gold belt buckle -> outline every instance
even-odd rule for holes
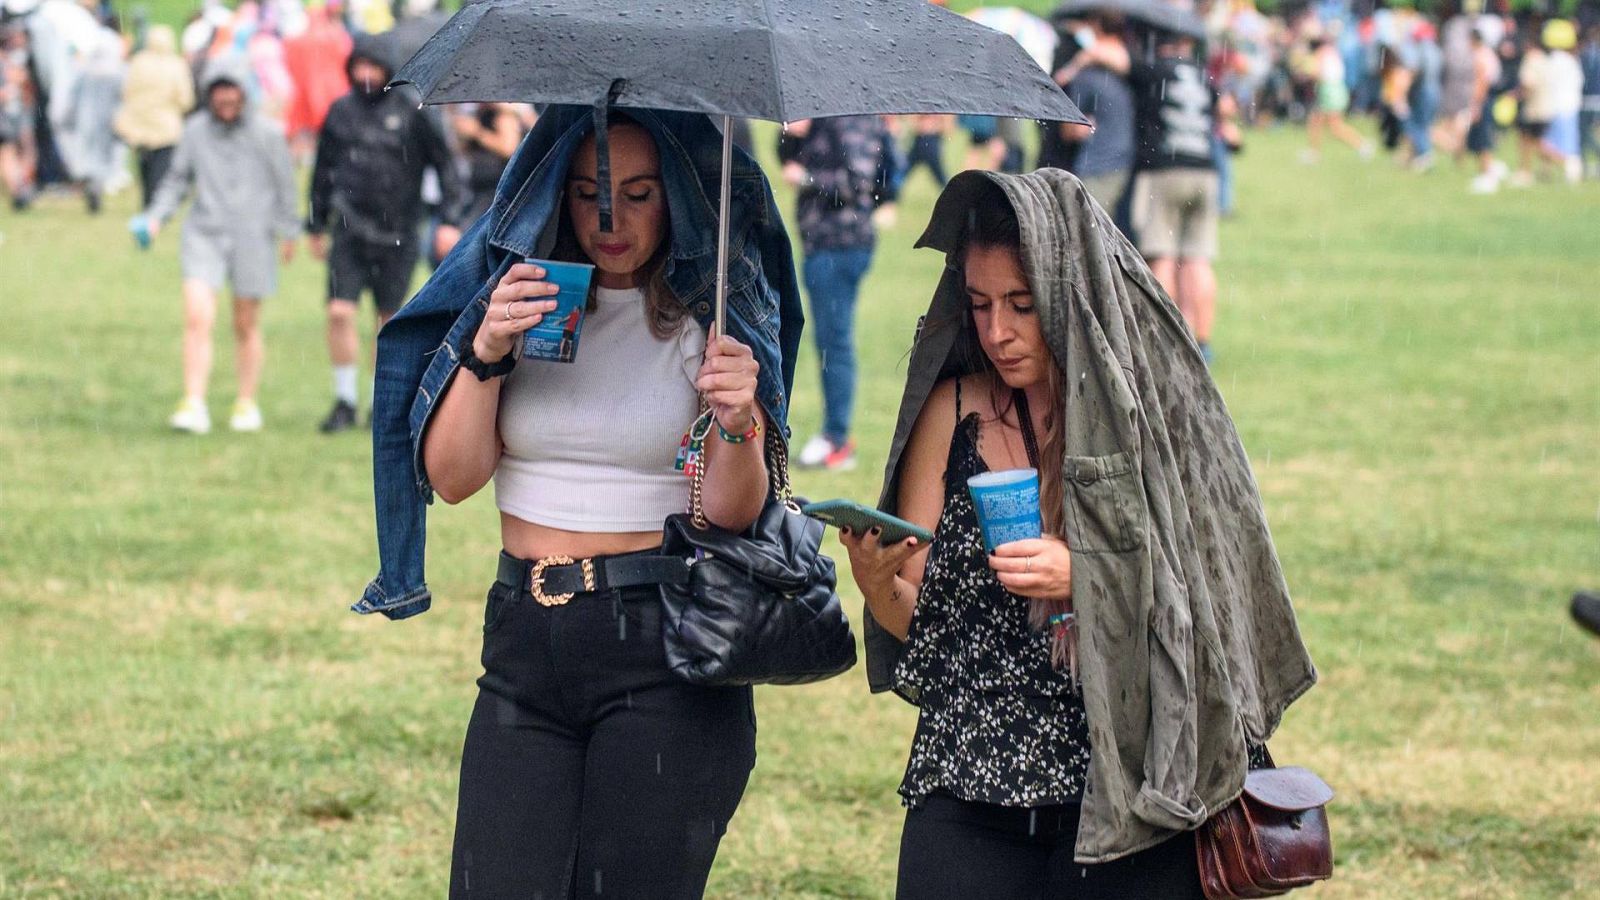
[[[532,566],[530,581],[530,589],[533,599],[541,605],[547,607],[564,605],[574,598],[574,593],[547,595],[543,590],[544,572],[548,567],[571,565],[579,562],[570,557],[562,555],[540,558]],[[596,589],[593,561],[586,558],[581,561],[585,591],[592,591]]]

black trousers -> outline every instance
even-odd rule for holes
[[[577,595],[565,606],[542,607],[527,593],[496,584],[488,597],[480,692],[466,732],[449,896],[453,898],[537,898],[602,897],[700,898],[722,835],[739,802],[755,761],[755,722],[750,688],[701,688],[676,679],[665,667],[658,589],[652,586]]]
[[[919,164],[927,166],[941,188],[947,183],[942,156],[943,134],[922,134],[916,136],[908,155],[905,176],[906,180]]]
[[[142,209],[150,206],[154,194],[170,167],[176,151],[175,145],[157,148],[141,148],[136,151],[136,158],[141,187]]]
[[[1071,897],[1111,900],[1203,900],[1193,834],[1182,834],[1151,848],[1109,863],[1085,866],[1073,861],[1080,806],[1071,804],[1028,809],[968,802],[939,792],[907,812],[900,849],[897,900],[944,900],[957,897],[977,900],[1064,900]]]

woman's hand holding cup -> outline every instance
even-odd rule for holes
[[[1064,541],[1051,535],[1040,538],[1015,541],[998,546],[989,558],[989,564],[1002,585],[1012,593],[1026,598],[1044,600],[1061,600],[1069,598],[1072,592],[1071,569],[1071,552]]]
[[[543,268],[532,264],[520,263],[512,266],[502,278],[490,296],[488,309],[473,341],[473,353],[483,362],[492,363],[503,359],[513,352],[520,335],[539,324],[545,314],[556,308],[555,296],[559,291],[558,285],[543,280],[547,274]]]

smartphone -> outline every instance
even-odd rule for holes
[[[847,527],[857,534],[865,533],[875,527],[882,529],[880,539],[884,545],[901,542],[913,536],[924,545],[932,542],[934,536],[932,532],[899,518],[849,500],[836,499],[806,503],[801,508],[802,514],[836,527]]]
[[[524,262],[539,266],[546,271],[545,280],[558,286],[559,292],[554,298],[558,305],[537,324],[524,333],[521,358],[569,363],[575,360],[594,267],[587,264],[550,261],[528,258]]]

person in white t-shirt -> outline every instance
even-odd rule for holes
[[[1582,177],[1579,125],[1584,89],[1584,74],[1577,58],[1572,52],[1577,46],[1577,29],[1571,21],[1557,18],[1546,23],[1542,34],[1543,42],[1548,49],[1545,74],[1551,123],[1542,141],[1541,152],[1557,164],[1568,183],[1576,183]]]
[[[703,467],[702,506],[709,522],[734,533],[748,529],[765,506],[769,482],[762,437],[770,426],[755,395],[760,366],[749,347],[726,335],[707,334],[665,280],[672,228],[660,153],[650,130],[614,112],[608,132],[613,211],[610,227],[601,227],[596,141],[592,135],[575,151],[561,194],[553,260],[594,264],[594,288],[573,362],[512,357],[524,334],[555,308],[556,287],[538,263],[513,264],[490,294],[486,313],[425,429],[421,460],[437,496],[458,504],[493,482],[502,551],[485,612],[483,674],[463,749],[450,896],[566,897],[574,884],[618,897],[698,898],[754,763],[755,723],[750,687],[706,687],[679,679],[666,665],[660,583],[689,577],[684,559],[662,552],[664,519],[689,507],[691,482],[674,458],[704,401],[713,417],[693,466]]]

